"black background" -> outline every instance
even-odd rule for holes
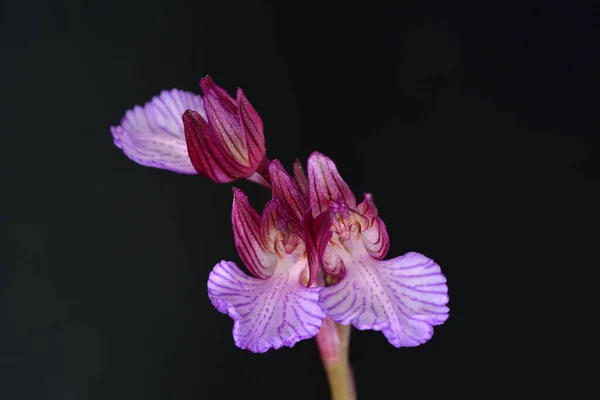
[[[196,176],[184,176],[131,163],[112,143],[109,126],[119,124],[125,111],[172,87],[198,92],[198,80],[207,73],[231,93],[241,86],[264,120],[269,158],[280,158],[286,166],[318,149],[332,158],[357,195],[371,191],[391,236],[390,257],[417,250],[437,260],[448,278],[451,314],[429,343],[414,349],[394,349],[379,332],[353,332],[351,351],[359,399],[478,395],[481,399],[501,391],[516,392],[522,386],[538,392],[566,388],[573,394],[587,381],[578,359],[590,358],[598,312],[587,312],[595,296],[593,273],[597,267],[600,170],[597,113],[597,38],[594,11],[573,5],[536,7],[502,2],[355,2],[113,1],[55,1],[3,1],[0,8],[2,169],[0,278],[1,399],[209,399],[214,398],[327,399],[327,384],[313,340],[259,356],[235,347],[231,335],[232,321],[212,308],[206,294],[206,279],[213,265],[222,259],[237,260],[230,227],[231,188]],[[259,209],[270,194],[248,182],[238,182]]]

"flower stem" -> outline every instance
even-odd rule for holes
[[[329,319],[325,319],[321,332],[317,335],[317,343],[319,347],[322,362],[327,375],[332,400],[355,400],[356,398],[353,375],[349,363],[349,352],[350,326],[346,326],[335,323]]]
[[[325,365],[325,368],[329,382],[331,397],[332,400],[355,400],[356,398],[354,391],[354,386],[352,374],[349,365],[347,357],[341,358],[340,362],[334,365]]]

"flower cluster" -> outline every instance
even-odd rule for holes
[[[416,346],[432,338],[433,326],[441,324],[448,318],[446,279],[437,263],[421,254],[413,252],[386,260],[389,244],[386,226],[379,216],[371,194],[366,194],[360,203],[339,173],[334,162],[323,154],[314,151],[307,160],[306,173],[299,161],[294,162],[291,176],[279,161],[267,159],[262,120],[239,88],[235,100],[206,76],[200,83],[204,96],[176,90],[162,92],[143,107],[138,106],[127,112],[120,126],[111,128],[115,144],[131,159],[140,164],[188,174],[200,174],[218,183],[226,183],[245,178],[269,188],[273,195],[259,216],[241,189],[233,188],[232,224],[235,243],[240,257],[251,276],[230,261],[221,261],[213,269],[208,278],[208,295],[213,305],[234,320],[233,337],[237,347],[259,353],[294,344],[301,340],[314,337],[329,319],[340,324],[381,331],[394,347]]]

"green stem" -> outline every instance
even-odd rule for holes
[[[333,352],[331,348],[325,349],[323,345],[327,340],[317,340],[321,351],[321,357],[327,376],[330,388],[331,400],[355,400],[356,398],[354,381],[351,369],[349,363],[349,352],[350,326],[339,325],[336,322],[335,327],[337,329],[327,332],[321,332],[321,334],[332,336],[337,334],[338,337],[328,342],[330,346],[333,342],[337,343]]]

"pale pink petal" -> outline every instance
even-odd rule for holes
[[[434,261],[418,253],[408,253],[403,256],[385,261],[377,260],[366,254],[344,260],[346,265],[346,274],[343,280],[337,284],[323,289],[320,294],[320,304],[326,315],[337,322],[345,325],[350,324],[361,330],[370,329],[382,331],[391,344],[397,347],[410,347],[419,345],[430,339],[433,334],[433,326],[441,324],[448,318],[448,300],[446,280],[439,267]]]
[[[262,353],[272,348],[277,349],[283,346],[293,347],[298,341],[315,336],[319,331],[325,316],[318,305],[318,293],[321,288],[308,288],[299,283],[299,274],[297,268],[278,268],[272,276],[266,279],[258,279],[246,275],[232,262],[223,261],[217,264],[209,276],[208,285],[208,294],[213,305],[221,312],[230,316],[234,321],[233,335],[235,343],[238,347],[257,353]]]
[[[188,153],[182,120],[182,114],[188,109],[193,109],[202,115],[205,115],[202,99],[199,95],[174,89],[170,91],[164,91],[143,106],[136,106],[131,110],[127,111],[120,125],[111,129],[115,145],[123,151],[127,157],[141,165],[163,169],[186,174],[196,174]]]
[[[337,244],[324,244],[324,250],[322,256],[323,267],[326,273],[332,277],[340,279],[344,276],[345,272],[345,267],[344,263],[338,254],[338,250],[333,246],[342,246],[336,243]]]

